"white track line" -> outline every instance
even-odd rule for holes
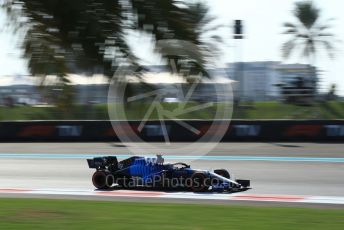
[[[324,196],[306,196],[284,195],[273,195],[251,194],[242,193],[232,194],[210,193],[173,192],[169,193],[166,192],[152,191],[117,190],[111,191],[100,191],[81,189],[16,189],[0,188],[0,194],[43,195],[53,195],[76,196],[84,196],[107,197],[121,197],[144,198],[154,198],[177,199],[209,200],[222,200],[245,201],[272,202],[299,203],[326,204],[344,204],[344,197]]]

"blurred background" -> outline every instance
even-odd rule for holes
[[[341,76],[344,71],[342,46],[344,17],[340,10],[344,4],[340,0],[288,1],[261,0],[257,1],[208,0],[200,1],[154,0],[147,1],[135,0],[33,0],[27,1],[1,0],[0,17],[0,120],[108,120],[107,101],[109,83],[119,66],[135,67],[135,80],[128,85],[127,94],[134,95],[144,92],[148,89],[172,88],[161,100],[162,104],[168,107],[184,102],[173,90],[177,84],[187,89],[193,81],[190,76],[201,76],[201,82],[188,102],[199,103],[215,100],[219,103],[224,103],[214,88],[219,85],[232,88],[234,101],[233,119],[344,119],[344,81]],[[157,49],[157,41],[164,39],[188,40],[197,46],[197,58],[186,55],[164,55],[163,50]],[[140,119],[147,106],[144,102],[127,111],[127,119]],[[211,113],[204,111],[196,114],[185,114],[179,118],[213,118]],[[171,73],[177,71],[182,78],[171,78]],[[217,76],[209,84],[207,73]]]
[[[98,229],[114,226],[121,229],[272,229],[343,229],[344,179],[343,145],[344,141],[344,28],[344,0],[100,0],[0,0],[0,223],[0,229],[79,229],[94,226]],[[222,194],[221,186],[212,193],[167,192],[143,187],[132,191],[115,187],[109,191],[95,189],[92,185],[92,171],[87,167],[86,159],[104,156],[117,156],[121,161],[133,155],[150,157],[161,153],[168,163],[191,162],[193,168],[215,171],[229,168],[232,178],[251,179],[253,189],[244,193]],[[147,167],[136,166],[128,171],[149,171]],[[192,171],[172,169],[183,177]],[[1,197],[27,197],[29,200],[5,199]],[[111,88],[113,81],[120,84]],[[156,174],[147,175],[147,181]],[[150,201],[155,204],[137,204]]]

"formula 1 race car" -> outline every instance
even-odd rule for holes
[[[151,188],[164,190],[171,189],[175,189],[190,190],[196,192],[216,191],[237,192],[249,190],[250,184],[250,180],[232,180],[230,175],[227,170],[222,169],[218,169],[213,172],[205,170],[192,169],[189,165],[182,163],[164,164],[164,159],[160,154],[155,158],[150,158],[134,156],[118,162],[118,158],[114,156],[102,157],[98,157],[91,159],[87,159],[89,168],[97,169],[92,178],[93,185],[98,189],[109,189],[115,186],[122,188]]]

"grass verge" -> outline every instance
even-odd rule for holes
[[[319,229],[344,229],[344,210],[330,209],[320,209],[285,207],[254,207],[207,205],[165,204],[156,204],[95,201],[53,200],[29,199],[0,199],[0,229],[147,229],[151,230],[156,229],[169,229],[173,230],[184,229],[310,229],[314,230]]]
[[[344,102],[340,101],[332,101],[334,102],[318,103],[312,106],[300,106],[280,103],[278,102],[260,102],[245,104],[244,103],[240,106],[233,109],[233,114],[232,118],[237,119],[330,119],[344,119]],[[11,108],[5,107],[0,107],[0,120],[109,120],[107,105],[97,105],[89,106],[75,105],[67,111],[62,111],[54,107],[43,108],[19,106]],[[118,119],[141,120],[149,109],[151,105],[150,103],[133,103],[125,109],[126,112],[125,117],[118,117]],[[177,118],[182,119],[213,119],[216,111],[215,105],[207,108],[180,114]],[[161,103],[165,111],[173,111],[177,108],[179,104],[167,103]],[[159,117],[157,113],[153,111],[149,119],[158,119]],[[188,103],[185,108],[191,108],[200,104],[194,103]],[[218,104],[219,108],[223,110],[223,104]]]

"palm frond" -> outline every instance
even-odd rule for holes
[[[322,25],[318,26],[315,28],[314,29],[319,31],[323,31],[326,30],[331,29],[331,26],[329,25]]]
[[[311,35],[307,34],[297,34],[296,36],[297,38],[310,39],[311,37]]]
[[[283,24],[284,27],[294,28],[298,27],[297,26],[291,23],[286,22],[286,23]]]
[[[282,33],[283,34],[295,34],[299,31],[296,29],[289,29],[287,30]]]
[[[219,43],[222,43],[223,42],[223,38],[222,37],[217,35],[214,35],[210,37],[215,41]]]
[[[296,42],[293,38],[292,40],[290,40],[286,42],[282,45],[282,57],[285,59],[289,58],[291,54],[294,50],[294,49],[296,46]]]
[[[303,50],[300,54],[300,58],[305,58],[303,57],[308,58],[310,54],[310,50],[308,45],[304,46]]]
[[[205,24],[203,29],[202,30],[203,33],[206,33],[212,31],[217,30],[221,28],[225,28],[226,26],[221,24],[217,24],[209,26],[208,26]]]
[[[320,42],[322,43],[326,50],[330,58],[333,59],[335,58],[335,52],[334,54],[335,48],[334,46],[331,42],[327,41],[323,41],[325,40],[321,41]]]
[[[317,37],[332,37],[336,36],[332,33],[321,33],[317,34]]]

